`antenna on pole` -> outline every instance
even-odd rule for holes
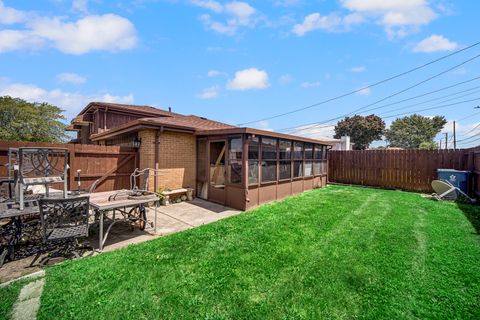
[[[443,133],[445,134],[445,149],[448,149],[448,132]]]

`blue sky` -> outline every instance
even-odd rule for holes
[[[0,95],[8,94],[32,101],[46,101],[64,108],[69,119],[91,100],[153,105],[186,114],[194,114],[233,124],[243,123],[265,118],[306,106],[373,83],[458,50],[478,41],[475,30],[480,5],[477,1],[371,0],[306,1],[298,0],[232,1],[197,0],[146,0],[126,1],[86,0],[0,1]],[[399,91],[475,56],[480,53],[480,45],[408,75],[339,100],[285,116],[249,124],[254,127],[279,131],[341,116]],[[457,131],[460,139],[480,133],[480,129],[474,129],[480,122],[480,109],[475,113],[474,107],[480,104],[479,79],[423,97],[374,110],[384,117],[449,104],[455,105],[418,112],[426,116],[445,115],[449,121],[459,120]],[[476,59],[447,73],[375,106],[379,106],[405,99],[480,76],[480,59]],[[321,126],[307,129],[297,133],[314,137],[332,136],[332,127]],[[463,142],[465,147],[480,143],[472,138]],[[450,121],[444,131],[452,131]],[[395,117],[385,118],[388,125]]]

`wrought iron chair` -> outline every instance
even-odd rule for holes
[[[12,179],[4,179],[0,180],[0,203],[3,202],[12,201],[14,197],[13,193],[14,185],[15,181]]]
[[[15,196],[20,205],[20,209],[24,209],[25,200],[24,197],[24,190],[30,186],[41,185],[45,186],[45,195],[49,197],[49,186],[58,183],[63,184],[63,196],[65,199],[67,192],[68,149],[62,148],[34,148],[26,147],[24,148],[12,149],[9,153],[9,166],[13,168],[15,184]]]
[[[53,199],[45,198],[40,200],[40,214],[43,240],[44,244],[43,250],[37,256],[35,260],[41,255],[48,251],[48,255],[41,260],[40,264],[43,264],[52,258],[59,257],[72,257],[77,258],[82,256],[78,251],[93,250],[92,246],[81,246],[78,240],[81,238],[87,238],[89,229],[89,196],[80,196],[63,199]]]

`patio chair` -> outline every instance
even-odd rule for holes
[[[60,257],[72,257],[76,258],[81,257],[80,251],[91,250],[93,254],[93,248],[90,246],[83,246],[79,244],[79,239],[88,237],[89,223],[89,196],[80,196],[63,199],[53,199],[45,198],[40,200],[40,213],[43,242],[43,248],[34,260],[36,260],[40,255],[48,252],[48,255],[41,260],[40,264],[44,264],[53,258]]]
[[[3,179],[1,180],[0,181],[0,202],[12,201],[14,197],[13,193],[14,185],[15,181],[12,179]]]
[[[471,203],[475,203],[477,201],[470,197],[457,187],[453,186],[449,181],[443,180],[433,180],[431,184],[432,187],[435,192],[433,196],[435,200],[466,200]]]

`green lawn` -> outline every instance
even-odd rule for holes
[[[80,261],[72,261],[48,269],[39,319],[186,319],[190,318],[213,319],[350,319],[354,318],[385,319],[465,319],[480,318],[480,238],[474,226],[478,226],[480,211],[477,207],[436,202],[424,199],[419,194],[349,187],[333,186],[316,190],[209,225]]]
[[[24,280],[20,280],[15,282],[8,286],[0,288],[0,319],[9,319],[11,315],[12,310],[15,303],[23,286],[27,285],[32,280],[26,279]]]

